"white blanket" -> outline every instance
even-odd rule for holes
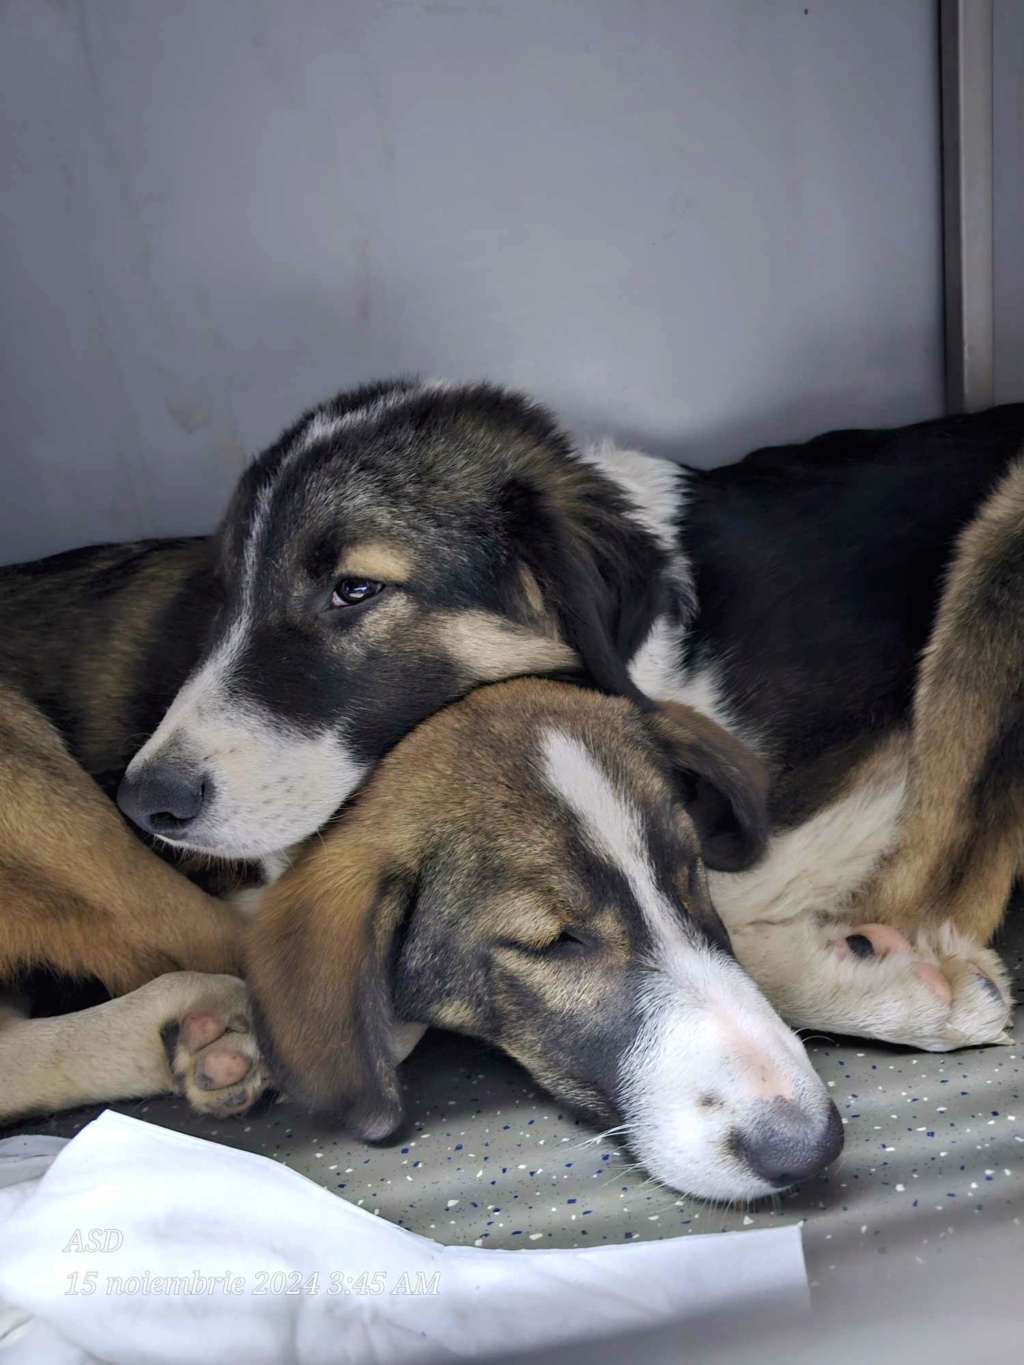
[[[53,1138],[0,1142],[0,1187],[6,1154],[7,1185],[0,1189],[0,1365],[83,1365],[95,1361],[135,1365],[339,1365],[464,1359],[634,1330],[724,1311],[807,1307],[808,1294],[799,1227],[568,1250],[503,1251],[443,1246],[378,1218],[269,1159],[200,1140],[107,1111],[52,1157]],[[11,1150],[10,1143],[43,1143],[42,1156],[25,1156],[32,1147]]]

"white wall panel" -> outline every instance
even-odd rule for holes
[[[733,458],[752,445],[839,425],[906,422],[942,409],[939,139],[936,12],[931,0],[756,0],[8,0],[0,9],[0,288],[2,300],[0,559],[22,558],[97,539],[204,530],[212,525],[243,462],[306,404],[363,378],[399,371],[495,377],[536,391],[583,433],[608,431],[698,464]]]

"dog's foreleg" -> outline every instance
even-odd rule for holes
[[[116,808],[66,750],[58,733],[40,711],[14,690],[0,683],[0,870],[0,981],[11,981],[27,968],[46,966],[72,977],[95,976],[115,996],[127,992],[160,975],[181,970],[214,973],[236,971],[241,963],[243,918],[234,908],[206,894],[154,854],[129,829]]]
[[[730,936],[738,959],[786,1021],[793,1027],[872,1038],[934,1051],[1006,1041],[1012,1006],[1006,972],[996,954],[949,926],[919,931],[911,940],[885,926],[849,924],[831,916],[804,914],[780,923],[756,922],[737,927]]]
[[[1024,869],[1024,701],[1021,641],[1024,637],[1024,459],[1018,460],[959,537],[947,574],[931,637],[920,665],[913,710],[910,796],[898,847],[864,900],[868,915],[911,937],[917,927],[947,924],[985,944],[1003,919],[1014,880]]]
[[[245,984],[235,977],[188,972],[168,973],[122,997],[69,1015],[39,1019],[17,1019],[0,1030],[0,1124],[34,1113],[58,1111],[79,1105],[145,1097],[169,1092],[184,1094],[198,1111],[221,1115],[241,1112],[252,1104],[267,1084],[267,1075],[252,1030]]]

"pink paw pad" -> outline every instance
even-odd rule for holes
[[[835,945],[837,953],[841,956],[853,956],[863,959],[888,956],[892,954],[914,954],[913,946],[905,936],[890,926],[882,924],[865,924],[854,927],[849,934]],[[951,984],[939,966],[925,961],[916,961],[912,968],[916,976],[937,996],[948,1005],[952,1000],[953,993]]]
[[[194,1076],[195,1083],[203,1090],[221,1089],[238,1083],[248,1074],[252,1064],[249,1058],[238,1052],[229,1051],[225,1049],[211,1052],[202,1058],[195,1071]]]
[[[224,1020],[215,1015],[207,1013],[196,1012],[185,1015],[181,1020],[180,1033],[180,1042],[191,1051],[197,1051],[211,1043],[224,1034],[226,1027]]]

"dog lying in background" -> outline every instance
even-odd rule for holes
[[[1019,645],[1024,590],[1017,551],[1024,507],[1020,407],[889,432],[844,432],[711,471],[686,470],[624,451],[576,452],[542,409],[498,389],[394,382],[346,394],[303,417],[244,475],[215,542],[161,542],[78,552],[0,574],[0,783],[13,794],[0,815],[0,979],[14,984],[32,966],[95,976],[118,995],[177,967],[202,974],[236,969],[241,917],[165,865],[121,824],[105,791],[164,854],[260,859],[280,872],[283,851],[321,828],[390,748],[419,722],[481,684],[523,674],[570,675],[650,711],[652,699],[689,703],[755,749],[769,772],[771,836],[763,862],[748,871],[729,836],[715,849],[716,792],[698,787],[691,802],[717,873],[710,888],[740,958],[788,1021],[940,1049],[1000,1039],[1010,1010],[1001,964],[986,948],[1021,863]],[[245,1103],[251,1035],[234,986],[216,1010],[180,980],[162,1007],[175,1047],[170,1083],[213,1110]],[[5,1084],[15,1052],[0,1055]]]

